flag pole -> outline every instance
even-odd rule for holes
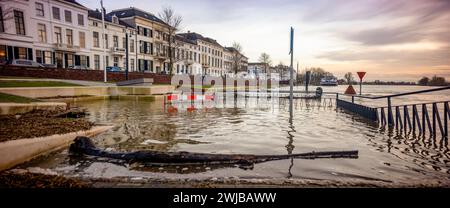
[[[289,108],[290,114],[290,123],[292,123],[293,115],[293,55],[294,51],[293,47],[294,43],[294,30],[291,26],[290,37],[290,56],[291,54],[290,65],[290,102]]]

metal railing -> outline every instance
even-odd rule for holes
[[[390,98],[397,97],[432,92],[449,90],[450,86],[445,87],[437,88],[417,91],[390,95],[378,96],[371,96],[351,95],[336,93],[336,106],[340,107],[355,113],[371,120],[379,122],[382,126],[387,124],[390,127],[400,128],[405,130],[409,129],[415,132],[418,130],[420,134],[425,134],[428,128],[430,135],[435,136],[437,135],[438,127],[443,137],[448,137],[448,120],[450,117],[449,101],[440,101],[425,103],[410,104],[393,106]],[[359,98],[376,100],[377,99],[387,99],[387,106],[374,108],[369,107],[355,103],[355,97]],[[351,102],[339,99],[339,95],[346,96],[351,96],[352,101]],[[442,104],[444,109],[443,116],[442,120],[438,105]],[[432,117],[431,120],[428,112],[428,108],[431,104]],[[419,115],[418,106],[422,107]],[[410,117],[410,108],[412,112]],[[378,109],[380,111],[378,117]]]

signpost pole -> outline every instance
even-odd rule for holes
[[[359,94],[362,95],[362,82],[364,75],[365,77],[366,72],[357,72],[358,76],[360,79],[360,84],[359,82],[360,86],[360,89]]]
[[[290,104],[289,108],[290,112],[290,123],[292,123],[293,111],[293,50],[294,52],[293,48],[294,34],[294,30],[291,26],[290,37],[290,53],[291,57],[290,64]]]

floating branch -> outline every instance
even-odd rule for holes
[[[98,148],[93,144],[90,138],[78,136],[70,146],[69,151],[73,154],[81,154],[123,160],[131,163],[133,162],[156,163],[176,163],[183,164],[187,163],[192,164],[192,163],[215,164],[250,164],[276,160],[280,160],[293,158],[302,159],[342,158],[358,158],[358,150],[350,151],[337,151],[317,152],[313,152],[285,155],[262,155],[240,154],[215,154],[201,153],[179,152],[142,151],[131,152],[129,153],[105,151]]]

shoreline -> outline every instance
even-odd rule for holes
[[[0,172],[0,179],[7,177],[9,180],[0,180],[0,187],[9,188],[18,188],[22,187],[35,188],[326,188],[420,188],[442,188],[450,186],[450,182],[437,180],[435,181],[415,181],[411,183],[386,182],[376,181],[351,180],[347,181],[327,180],[301,179],[251,179],[221,178],[199,179],[178,179],[156,178],[130,178],[126,177],[104,178],[95,178],[69,177],[61,175],[56,175],[52,173],[38,173],[20,169],[14,169],[8,171]]]

